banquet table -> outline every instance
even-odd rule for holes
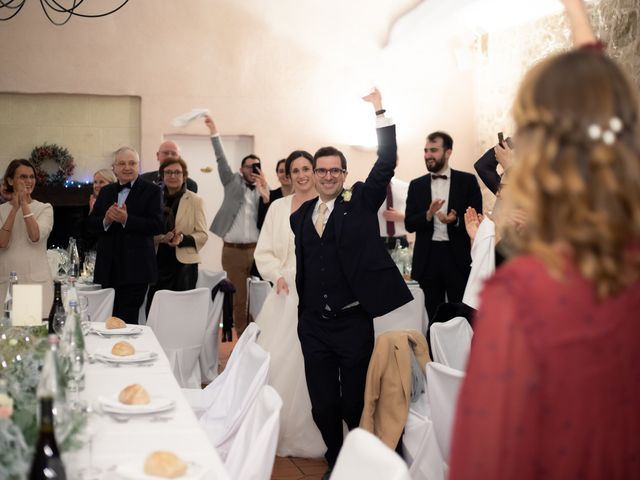
[[[104,470],[99,479],[155,478],[142,475],[138,477],[121,475],[119,469],[123,465],[129,465],[141,472],[146,456],[156,450],[165,450],[173,452],[186,461],[191,462],[190,473],[194,469],[199,475],[194,477],[188,472],[187,479],[227,480],[228,476],[219,456],[205,434],[173,375],[167,358],[151,329],[140,325],[141,332],[140,336],[116,336],[108,338],[90,333],[86,338],[86,349],[90,362],[85,363],[86,387],[79,395],[94,411],[89,417],[89,427],[86,432],[93,432],[92,464]],[[168,411],[153,414],[113,416],[101,411],[99,397],[116,396],[125,386],[139,382],[149,393],[153,402],[158,397],[174,400],[176,406]],[[148,351],[157,353],[157,359],[151,364],[119,364],[115,366],[97,361],[94,355],[97,350],[110,349],[114,343],[124,339],[132,344],[138,352]],[[66,454],[64,458],[70,479],[81,478],[78,473],[89,464],[90,448],[86,445],[80,450]]]
[[[412,301],[383,316],[374,318],[374,329],[376,337],[382,333],[388,331],[410,329],[417,330],[426,335],[428,327],[428,315],[425,308],[424,299],[424,293],[417,283],[409,282],[408,287],[414,298]]]

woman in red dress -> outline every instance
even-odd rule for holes
[[[459,397],[450,462],[450,479],[563,479],[640,479],[640,322],[640,142],[638,100],[630,83],[617,64],[595,48],[583,48],[542,61],[526,75],[512,109],[517,126],[517,159],[507,181],[504,207],[525,211],[528,225],[514,241],[519,256],[498,270],[483,290],[466,377]],[[564,0],[577,44],[595,43],[581,0]]]

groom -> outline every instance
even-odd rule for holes
[[[299,296],[299,314],[298,331],[305,363],[305,371],[314,419],[327,446],[326,458],[330,468],[323,478],[328,478],[343,442],[343,419],[350,430],[357,427],[361,417],[367,368],[374,344],[373,317],[381,316],[412,300],[412,296],[380,238],[377,211],[385,199],[387,186],[394,174],[397,151],[394,125],[384,115],[379,92],[375,90],[363,99],[372,104],[377,115],[378,137],[378,158],[365,182],[357,182],[352,189],[342,189],[347,173],[346,157],[334,147],[323,147],[314,155],[313,166],[319,198],[305,202],[291,217],[291,226],[295,236],[297,270],[296,285]]]

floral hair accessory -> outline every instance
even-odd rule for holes
[[[613,116],[608,123],[607,128],[603,128],[599,125],[595,123],[588,126],[587,133],[590,139],[594,141],[602,140],[607,145],[612,145],[615,141],[618,133],[619,133],[623,130],[624,124],[620,118]]]

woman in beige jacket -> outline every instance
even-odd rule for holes
[[[208,235],[203,200],[200,196],[186,189],[186,180],[188,176],[187,163],[179,156],[177,159],[169,159],[162,163],[159,170],[160,177],[163,182],[163,201],[165,225],[165,233],[155,237],[157,246],[158,280],[156,284],[151,286],[148,294],[147,311],[149,310],[154,295],[157,290],[165,289],[179,291],[194,289],[198,278],[198,264],[200,260],[199,252],[208,240]]]

